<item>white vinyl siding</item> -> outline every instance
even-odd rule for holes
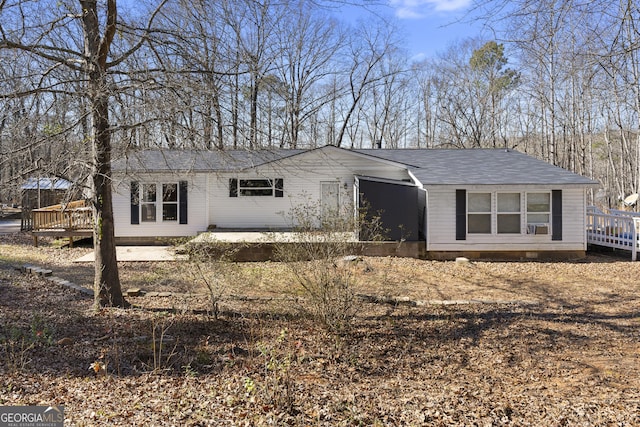
[[[296,206],[307,205],[317,209],[320,216],[321,182],[331,182],[336,184],[340,191],[339,198],[341,204],[353,202],[354,175],[363,175],[402,180],[411,178],[405,169],[395,165],[366,158],[351,152],[336,150],[319,151],[315,150],[242,172],[210,174],[209,179],[209,223],[219,228],[276,229],[291,228],[294,219],[289,215]],[[271,179],[278,178],[283,179],[283,197],[230,197],[229,180]]]
[[[167,174],[139,173],[134,176],[124,177],[118,174],[114,178],[113,199],[115,231],[115,237],[170,237],[193,236],[205,230],[208,226],[207,215],[208,207],[206,185],[206,174]],[[141,191],[147,185],[156,185],[156,194],[154,206],[155,221],[144,221],[144,212],[141,207],[140,224],[131,224],[131,200],[130,185],[132,181],[138,182]],[[174,198],[170,193],[169,188],[165,187],[169,192],[163,195],[163,185],[170,184],[177,184],[181,181],[187,181],[187,224],[180,224],[177,220],[171,219],[172,206],[175,202],[178,211],[177,202],[170,201]],[[139,200],[142,206],[145,202],[144,197]]]
[[[430,186],[426,188],[428,196],[427,223],[427,251],[504,251],[508,250],[523,251],[578,250],[586,250],[585,223],[586,202],[584,188],[553,188],[562,190],[563,236],[561,241],[552,241],[552,234],[532,235],[526,233],[526,229],[519,233],[466,234],[466,240],[456,240],[456,187],[448,186]],[[476,186],[467,189],[467,193],[520,193],[521,197],[527,193],[544,193],[551,194],[551,189],[532,186]],[[496,215],[493,216],[492,230],[497,230]],[[521,213],[523,222],[526,214],[524,206]],[[526,202],[521,199],[521,206]],[[497,207],[492,210],[497,211]]]

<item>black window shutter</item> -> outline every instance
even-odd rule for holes
[[[281,178],[275,180],[275,197],[281,198],[284,196],[284,192],[283,190],[284,186],[283,179]]]
[[[238,197],[238,180],[233,178],[229,180],[229,197]]]
[[[188,181],[179,181],[179,224],[188,224]]]
[[[456,240],[466,240],[466,190],[456,190]]]
[[[130,200],[131,224],[140,224],[139,203],[139,183],[133,180],[130,184]]]
[[[552,190],[552,240],[557,241],[561,241],[563,236],[562,217],[562,190]]]

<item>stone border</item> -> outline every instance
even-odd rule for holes
[[[478,299],[462,300],[415,300],[408,297],[395,296],[391,297],[382,297],[364,294],[358,294],[355,296],[366,303],[385,304],[400,306],[418,307],[432,305],[446,306],[459,305],[487,304],[498,305],[517,305],[524,306],[539,305],[539,301],[515,300],[482,300]],[[82,287],[59,277],[53,275],[53,271],[36,266],[26,264],[19,268],[22,273],[40,276],[51,282],[77,291],[88,296],[94,297],[93,290]],[[126,291],[124,294],[130,297],[177,297],[181,298],[190,297],[202,297],[207,294],[190,294],[171,292],[160,292],[152,291],[148,292],[138,288],[133,288]],[[249,301],[271,301],[280,299],[275,297],[251,297],[231,295],[227,297],[232,300]],[[283,300],[291,299],[284,297]]]
[[[372,295],[358,294],[357,296],[362,300],[369,303],[386,304],[398,306],[401,305],[413,307],[419,307],[421,306],[436,305],[444,306],[459,305],[488,304],[495,305],[517,305],[524,306],[539,305],[539,301],[515,300],[482,300],[478,299],[460,300],[414,300],[408,297],[402,297],[398,296],[392,297],[380,297]]]
[[[94,298],[94,291],[78,285],[66,280],[56,276],[53,276],[53,270],[46,269],[33,265],[25,264],[18,269],[24,274],[27,274],[39,276],[50,282],[60,285],[79,292],[90,297]]]

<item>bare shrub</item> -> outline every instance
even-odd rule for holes
[[[243,248],[243,244],[222,242],[214,239],[198,242],[191,242],[184,246],[188,257],[186,270],[191,277],[191,281],[197,287],[205,290],[209,300],[209,312],[217,319],[220,312],[219,304],[225,295],[229,287],[240,278],[241,272],[239,267],[235,260],[235,256]]]
[[[369,240],[383,240],[385,232],[380,221],[380,216],[367,214],[366,209],[355,210],[352,204],[348,203],[334,210],[328,210],[317,202],[309,201],[294,207],[285,215],[294,232],[290,239],[276,239],[274,254],[276,260],[286,262],[307,300],[304,308],[315,318],[331,331],[338,332],[346,328],[357,311],[360,303],[355,291],[360,276],[354,264],[363,248],[363,243],[357,238],[365,229]]]

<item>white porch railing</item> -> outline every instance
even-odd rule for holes
[[[615,215],[623,216],[640,217],[640,212],[635,212],[620,210],[610,209],[609,212],[610,214]]]
[[[622,211],[616,211],[616,214],[609,214],[599,213],[594,209],[587,209],[586,220],[587,218],[587,243],[596,245],[631,251],[633,261],[637,261],[637,254],[640,247],[640,216],[632,215],[635,213]]]

